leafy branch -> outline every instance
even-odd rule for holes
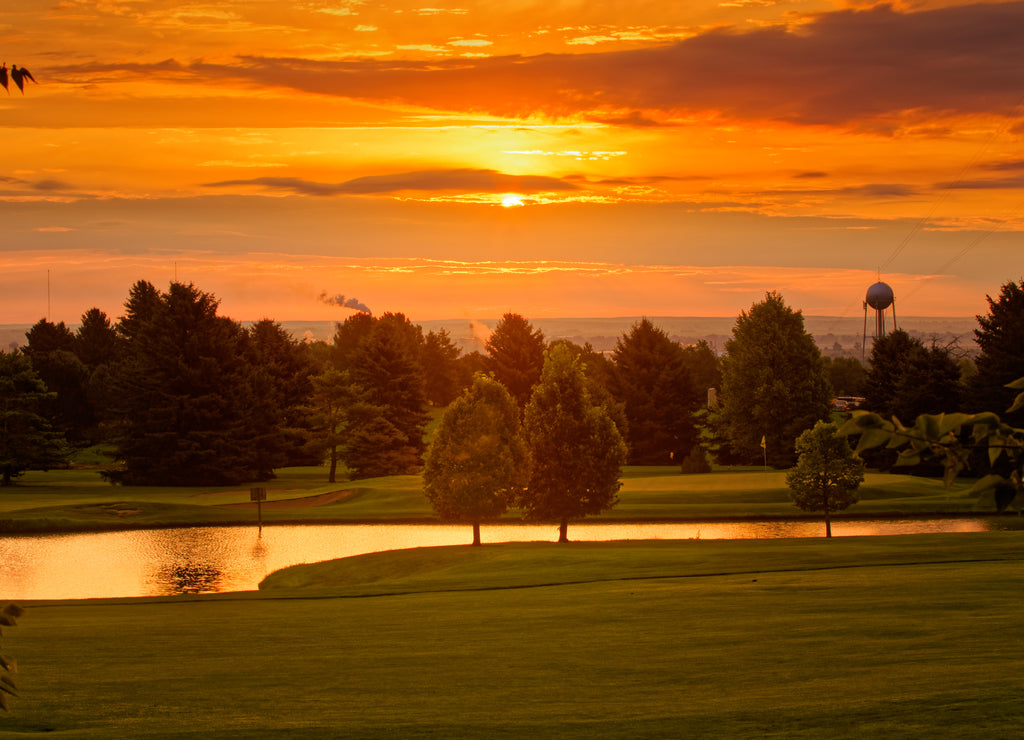
[[[16,684],[9,674],[18,672],[16,661],[8,656],[0,655],[0,706],[4,711],[8,711],[7,695],[18,697]],[[24,608],[10,602],[0,612],[0,625],[11,627],[16,626],[18,617],[24,615]],[[2,636],[2,627],[0,627],[0,636]]]
[[[10,72],[10,77],[15,83],[19,90],[24,94],[24,83],[26,79],[30,80],[36,84],[36,80],[28,70],[24,68],[20,68],[16,65],[12,65]],[[5,62],[0,68],[0,84],[9,93],[8,69]]]
[[[1024,429],[1007,425],[993,412],[976,413],[924,414],[918,416],[913,426],[905,426],[894,416],[890,421],[873,412],[856,411],[840,430],[841,435],[859,435],[856,452],[882,446],[899,451],[896,465],[914,466],[927,459],[939,460],[944,468],[944,483],[948,488],[962,471],[969,467],[969,458],[973,450],[986,449],[992,472],[977,481],[967,493],[976,495],[989,490],[994,490],[998,510],[1003,511],[1019,494],[1024,493]],[[1007,413],[1024,408],[1024,377],[1005,386],[1019,392]]]

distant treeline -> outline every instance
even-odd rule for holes
[[[600,399],[627,443],[630,465],[678,465],[687,470],[706,470],[710,460],[791,465],[796,435],[830,414],[834,396],[862,396],[870,409],[908,419],[919,413],[998,408],[1007,396],[1000,386],[1024,374],[1024,305],[1020,285],[1008,282],[974,332],[978,350],[974,358],[957,342],[893,332],[873,343],[865,364],[837,338],[831,356],[808,333],[804,317],[773,292],[738,316],[721,342],[681,342],[654,319],[634,319],[609,349],[564,338],[574,319],[549,320],[564,334],[552,338],[520,314],[508,313],[491,327],[464,325],[462,336],[474,336],[478,349],[467,350],[443,324],[426,330],[400,313],[357,313],[335,324],[329,340],[294,335],[292,329],[268,319],[246,325],[219,315],[217,298],[190,284],[172,283],[165,292],[142,280],[129,289],[122,316],[113,320],[96,307],[85,312],[76,328],[42,319],[24,331],[24,346],[2,353],[5,403],[24,412],[22,427],[10,422],[5,431],[2,465],[6,482],[24,470],[59,465],[70,449],[106,443],[115,457],[101,473],[112,481],[136,484],[226,484],[267,479],[281,466],[327,463],[352,478],[416,472],[422,468],[432,410],[444,408],[469,387],[476,372],[489,373],[507,388],[522,410],[539,378],[547,349],[556,344],[568,346],[584,367],[591,395]],[[592,328],[623,320],[594,319]]]

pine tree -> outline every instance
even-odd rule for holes
[[[265,409],[254,393],[260,385],[253,378],[243,329],[235,322],[217,315],[218,302],[212,294],[204,293],[190,284],[172,283],[148,317],[132,325],[127,360],[117,369],[118,408],[117,444],[125,469],[108,473],[111,477],[133,485],[195,485],[226,484],[262,479],[268,475],[266,458],[271,452],[265,445],[265,429],[259,426],[266,418]]]
[[[977,373],[972,377],[968,393],[968,411],[991,411],[999,414],[1005,423],[1020,427],[1024,425],[1024,409],[1019,409],[1011,413],[1006,413],[1015,396],[1015,391],[1005,386],[1024,375],[1024,278],[1017,282],[1010,281],[1003,285],[997,298],[986,296],[989,307],[988,315],[976,317],[980,327],[975,330],[976,340],[981,351],[976,360]]]
[[[539,380],[544,362],[545,339],[542,332],[534,327],[521,315],[507,312],[498,323],[485,345],[488,359],[487,367],[499,382],[506,386],[521,408],[528,402],[533,387]]]
[[[387,445],[376,448],[359,440],[349,442],[349,455],[361,450],[354,465],[348,465],[365,477],[368,470],[381,471],[379,475],[415,473],[421,466],[425,448],[424,435],[427,421],[424,373],[419,360],[421,332],[403,314],[384,314],[374,324],[371,332],[360,343],[353,353],[350,367],[353,381],[365,390],[368,404],[380,410],[385,424],[374,421],[374,433],[378,443]],[[351,429],[353,434],[366,435],[370,430],[356,426]]]
[[[431,331],[426,335],[421,354],[421,363],[423,367],[425,379],[425,394],[428,401],[435,406],[444,407],[451,403],[459,394],[463,387],[461,380],[461,369],[458,363],[459,349],[452,341],[449,332],[443,328],[438,331]]]
[[[45,385],[33,368],[27,357],[17,352],[7,353],[0,350],[0,485],[7,486],[27,470],[37,469],[46,470],[63,462],[66,452],[61,435],[53,429],[44,412],[45,403],[56,394],[47,393]]]
[[[673,462],[681,463],[696,442],[696,432],[693,415],[704,399],[704,391],[696,389],[687,364],[687,358],[681,346],[645,317],[619,340],[613,354],[616,395],[624,403],[628,426],[629,463],[635,465],[667,465]]]

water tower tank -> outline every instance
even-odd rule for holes
[[[892,314],[893,328],[896,329],[896,320],[894,302],[895,298],[893,289],[887,284],[881,281],[872,285],[868,288],[864,304],[865,316],[864,341],[862,345],[862,360],[863,353],[866,349],[867,327],[867,311],[869,307],[875,311],[875,329],[874,336],[876,340],[886,334],[885,310],[892,307]]]
[[[894,303],[894,293],[891,287],[887,284],[883,282],[877,282],[868,288],[866,297],[866,301],[869,306],[877,311],[883,311]]]

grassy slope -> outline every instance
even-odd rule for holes
[[[256,509],[224,506],[249,503],[249,486],[183,488],[110,486],[102,482],[94,471],[73,470],[29,473],[17,486],[0,490],[0,530],[140,527],[145,526],[250,523],[256,519]],[[784,472],[753,470],[724,471],[701,475],[679,475],[677,468],[626,468],[618,506],[600,517],[606,520],[765,517],[795,517],[804,515],[790,503]],[[323,468],[293,468],[279,471],[279,478],[267,483],[269,501],[297,499],[343,491],[346,498],[328,505],[297,508],[263,507],[264,522],[389,521],[435,520],[418,476],[401,476],[328,484]],[[848,516],[897,515],[982,511],[993,511],[992,504],[965,495],[970,483],[960,482],[947,491],[938,480],[898,475],[872,473],[860,490],[861,501],[844,513]]]
[[[804,541],[638,543],[465,547],[390,553],[353,559],[339,582],[339,563],[306,571],[304,590],[283,584],[254,595],[34,604],[16,628],[5,632],[5,651],[18,656],[23,695],[0,721],[0,733],[15,737],[52,729],[61,737],[276,737],[291,731],[306,736],[498,737],[691,736],[740,737],[991,737],[1012,735],[1024,717],[1018,694],[1024,654],[1017,648],[1024,551],[1015,532]]]

